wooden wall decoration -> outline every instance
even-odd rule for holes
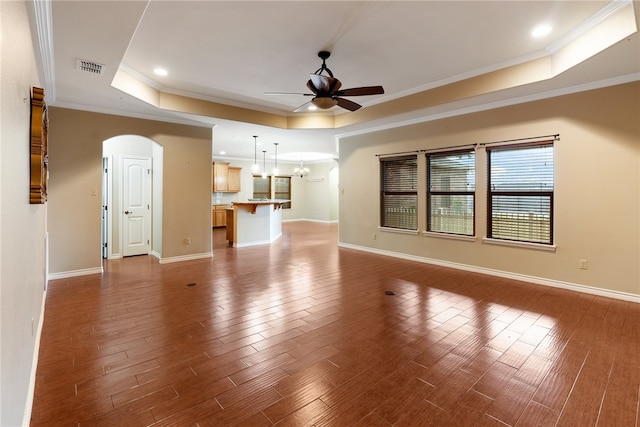
[[[31,127],[30,150],[30,204],[44,204],[47,200],[48,157],[47,146],[48,122],[47,107],[45,101],[44,90],[33,86],[31,98]]]

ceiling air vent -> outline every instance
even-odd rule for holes
[[[98,75],[102,75],[104,73],[105,65],[86,60],[76,59],[76,68],[83,71]]]

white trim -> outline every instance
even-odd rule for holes
[[[172,257],[163,258],[159,258],[159,264],[165,264],[179,262],[194,260],[208,258],[213,258],[213,252],[206,252],[204,253],[187,255]]]
[[[303,218],[301,219],[292,219],[282,220],[283,223],[288,222],[307,222],[324,223],[329,224],[334,223],[338,223],[338,220],[329,220],[309,219]]]
[[[87,275],[98,274],[103,274],[103,270],[102,266],[97,268],[93,268],[76,270],[56,273],[50,273],[48,276],[48,280],[54,280],[74,277]]]
[[[107,234],[106,238],[107,250],[107,259],[116,259],[122,256],[118,253],[113,253],[113,218],[114,208],[113,193],[113,155],[103,156],[102,159],[107,159],[107,172],[103,172],[103,180],[106,173],[107,184],[107,201],[106,199],[107,209],[106,217],[107,225]],[[104,153],[104,140],[102,143],[102,149]]]
[[[418,235],[420,231],[416,230],[403,229],[387,227],[379,226],[378,226],[377,228],[379,231],[393,233],[399,234]]]
[[[269,240],[267,240],[269,239],[246,242],[242,243],[233,243],[233,247],[237,247],[237,248],[253,246],[268,244],[269,244],[282,237],[282,232],[279,233]]]
[[[640,80],[640,72],[587,83],[521,96],[467,107],[463,107],[443,112],[433,114],[429,114],[428,110],[434,106],[421,110],[417,110],[407,113],[413,115],[420,115],[417,117],[411,118],[390,123],[383,124],[349,132],[335,134],[337,142],[344,138],[361,135],[423,123],[485,111],[547,99],[608,87],[624,84]],[[456,100],[450,104],[455,104]]]
[[[503,246],[515,247],[527,249],[532,249],[541,251],[552,252],[556,252],[556,245],[550,245],[527,242],[504,240],[489,238],[485,238],[481,239],[483,244],[489,244]]]
[[[581,23],[566,34],[555,41],[545,48],[545,51],[550,55],[555,53],[572,42],[576,40],[581,36],[607,20],[611,16],[632,4],[632,0],[614,0]]]
[[[40,54],[40,60],[42,67],[45,90],[47,102],[51,106],[56,100],[55,71],[55,62],[53,34],[52,0],[44,1],[33,1],[37,35]]]
[[[38,362],[41,337],[43,326],[46,302],[47,290],[43,292],[41,308],[35,339],[33,357],[31,368],[28,391],[23,416],[22,426],[29,427],[32,413],[35,390],[35,385]]]
[[[478,239],[476,236],[472,236],[455,234],[438,232],[424,231],[422,233],[423,236],[428,237],[446,239],[457,240],[470,242],[474,242]]]
[[[338,246],[344,248],[366,252],[418,262],[467,271],[494,276],[546,286],[564,289],[572,291],[595,295],[627,301],[636,303],[640,303],[640,294],[635,294],[561,281],[545,278],[498,270],[446,261],[389,251],[376,249],[368,247],[339,242]]]
[[[162,258],[160,253],[159,253],[156,251],[151,251],[150,254],[151,255],[158,259],[159,261]]]
[[[272,241],[266,240],[262,240],[258,241],[255,241],[243,243],[233,243],[233,247],[238,248],[248,247],[255,246],[264,245],[272,243]]]

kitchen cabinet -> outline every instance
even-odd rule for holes
[[[240,247],[267,244],[272,242],[282,236],[282,206],[289,200],[266,200],[252,201],[250,200],[246,202],[233,202],[233,209],[226,210],[230,216],[227,220],[226,237],[232,246]]]
[[[227,225],[226,218],[226,209],[232,205],[212,205],[212,227],[223,227]]]
[[[213,192],[228,192],[228,172],[229,164],[224,162],[213,162]]]
[[[225,209],[226,213],[226,224],[227,222],[226,231],[226,240],[228,240],[230,245],[233,245],[234,241],[235,228],[234,217],[234,208],[230,207]]]
[[[241,192],[241,172],[242,168],[238,167],[234,167],[228,166],[228,172],[227,187],[229,192]]]
[[[241,192],[241,167],[232,167],[226,162],[213,162],[213,192]]]

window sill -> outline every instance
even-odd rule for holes
[[[527,249],[531,249],[536,250],[548,252],[556,252],[556,245],[549,245],[533,243],[525,242],[520,242],[504,240],[488,238],[483,238],[483,243],[488,244],[504,246],[515,247]]]
[[[426,237],[431,237],[444,239],[459,240],[463,241],[474,242],[477,240],[476,236],[471,236],[454,234],[434,232],[425,231],[421,234]]]
[[[415,230],[404,229],[385,227],[378,227],[378,230],[384,232],[389,232],[393,233],[404,234],[417,235],[419,231]]]

